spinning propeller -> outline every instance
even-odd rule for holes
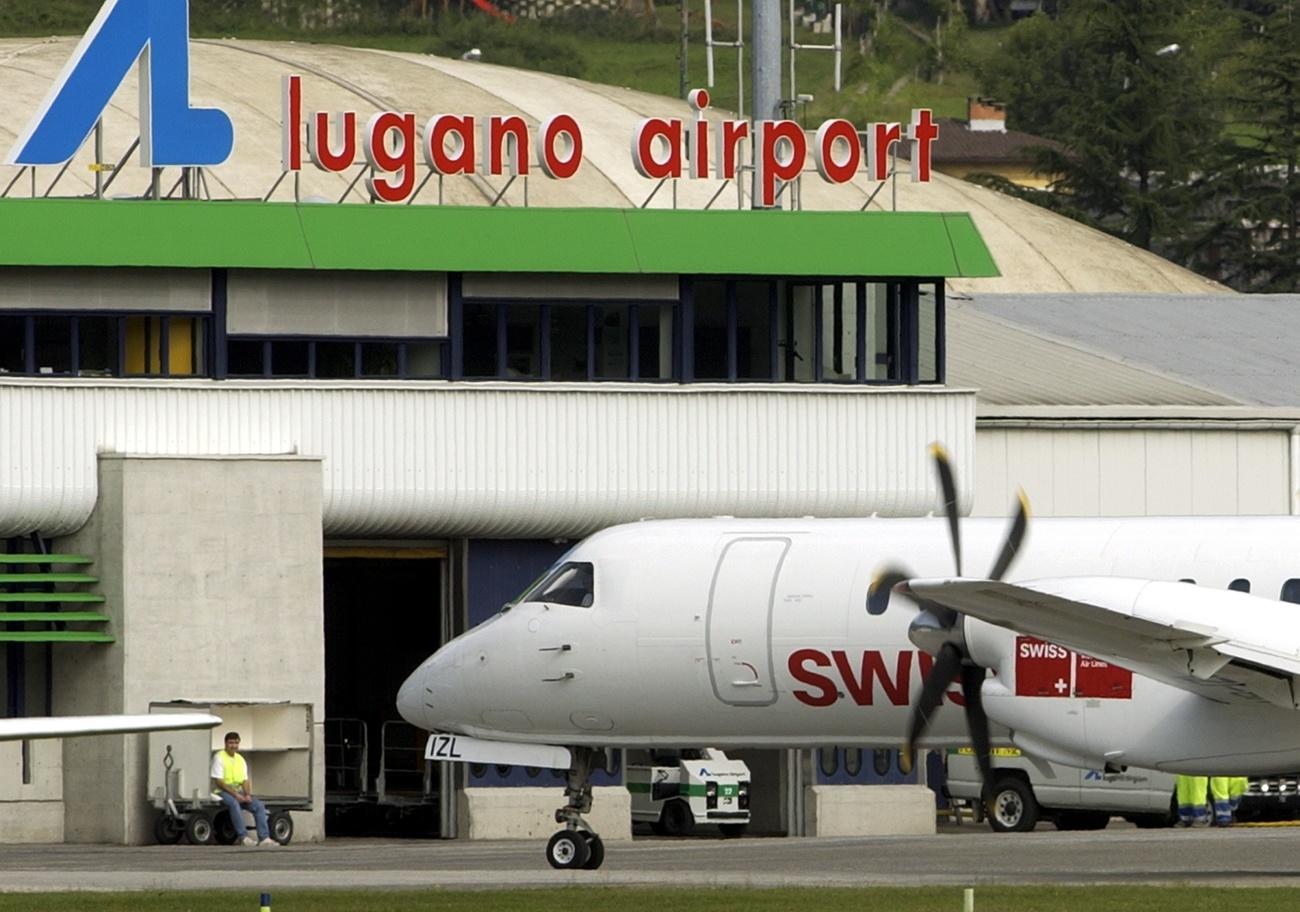
[[[983,708],[981,691],[987,670],[973,661],[965,641],[962,617],[958,612],[912,594],[905,584],[916,575],[898,565],[888,565],[878,573],[869,590],[867,607],[870,614],[882,614],[888,606],[891,591],[897,590],[908,595],[921,609],[909,628],[909,637],[916,646],[934,657],[933,667],[923,681],[921,691],[909,718],[905,744],[899,760],[904,773],[910,771],[915,744],[923,735],[940,706],[944,693],[953,680],[959,677],[964,700],[967,725],[986,793],[991,786],[989,723]],[[947,451],[936,442],[931,448],[944,499],[944,508],[958,578],[962,575],[962,564],[956,483]],[[988,579],[1001,580],[1013,562],[1024,540],[1028,522],[1028,502],[1022,490],[1012,523]]]

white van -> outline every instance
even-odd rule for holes
[[[722,835],[731,837],[743,835],[749,822],[750,771],[742,761],[729,759],[721,750],[706,748],[680,751],[630,752],[625,777],[626,785],[631,794],[631,815],[633,822],[649,823],[657,835],[682,836],[690,834],[697,823],[716,824]]]
[[[1112,816],[1120,816],[1140,827],[1170,827],[1176,818],[1175,775],[1131,767],[1120,773],[1081,769],[1028,758],[1015,748],[996,748],[991,752],[995,779],[988,823],[995,832],[1026,832],[1032,830],[1040,819],[1051,819],[1060,830],[1104,829]],[[949,797],[971,800],[981,815],[981,779],[972,748],[962,748],[948,751],[946,788]]]

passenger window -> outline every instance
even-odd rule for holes
[[[1191,578],[1182,578],[1178,582],[1194,585],[1196,585],[1196,580]]]
[[[1239,578],[1233,580],[1228,587],[1229,590],[1241,592],[1245,593],[1249,593],[1251,589],[1251,585],[1249,579]]]
[[[1285,581],[1281,588],[1280,598],[1284,601],[1300,604],[1300,579],[1292,578]]]
[[[524,600],[538,602],[546,602],[577,607],[591,607],[594,601],[593,566],[588,562],[570,562],[562,565],[536,587]]]

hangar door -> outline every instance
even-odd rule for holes
[[[776,698],[771,652],[771,623],[776,581],[791,540],[787,538],[741,538],[726,544],[715,571],[710,591],[707,627],[707,644],[710,674],[714,692],[721,701],[734,705],[770,705]]]

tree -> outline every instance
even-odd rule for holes
[[[1097,225],[1145,249],[1171,250],[1186,236],[1191,215],[1189,185],[1203,170],[1220,136],[1222,104],[1213,74],[1221,46],[1223,7],[1217,0],[1070,0],[1055,19],[1036,14],[1015,25],[997,56],[980,67],[985,91],[1007,103],[1011,126],[1058,140],[1065,150],[1042,149],[1037,167],[1054,178],[1049,192],[1068,198],[1068,206],[1090,214]]]
[[[1198,267],[1242,290],[1293,292],[1300,288],[1300,11],[1295,0],[1254,0],[1240,5],[1241,40],[1233,77],[1231,144],[1224,147],[1221,161],[1203,192],[1206,215],[1201,233],[1190,240],[1188,255]]]

